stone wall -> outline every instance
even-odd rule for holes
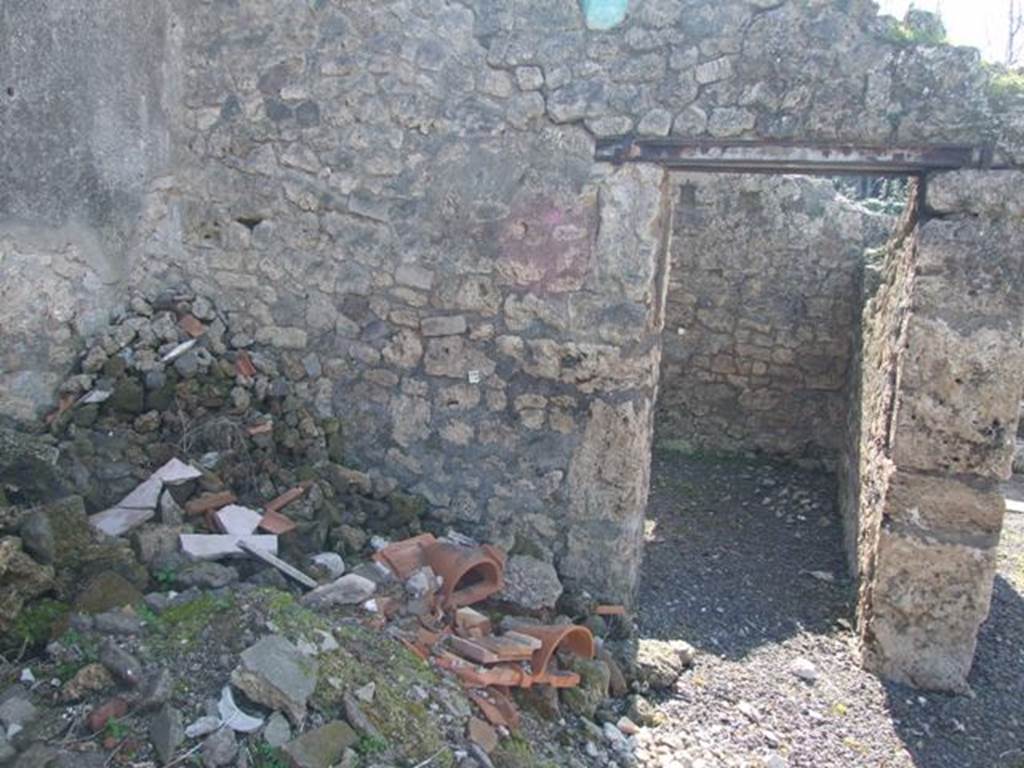
[[[788,176],[686,174],[673,176],[675,200],[671,266],[655,437],[689,449],[724,453],[749,452],[832,463],[837,454],[848,407],[846,385],[856,329],[860,319],[859,286],[865,248],[879,246],[887,239],[893,218],[872,213],[840,196],[830,180]]]
[[[151,294],[182,283],[227,310],[235,346],[268,346],[321,372],[308,386],[314,407],[335,412],[346,426],[346,461],[428,499],[436,520],[553,561],[567,580],[607,599],[628,599],[637,573],[662,325],[670,200],[661,170],[635,167],[616,169],[593,163],[595,138],[629,132],[697,138],[886,143],[995,142],[1000,160],[1021,155],[1024,119],[995,114],[976,51],[907,44],[871,2],[636,0],[623,23],[607,31],[588,30],[576,0],[395,0],[297,4],[278,0],[153,2],[144,14],[118,0],[105,0],[100,13],[75,3],[4,3],[5,40],[31,22],[39,40],[11,49],[27,85],[17,91],[41,100],[36,116],[69,113],[103,137],[124,137],[113,149],[86,130],[51,137],[83,173],[115,163],[108,185],[74,186],[67,204],[106,200],[120,228],[85,210],[105,253],[121,256],[113,283]],[[0,211],[13,217],[36,208],[67,178],[27,171],[0,179]],[[43,157],[27,133],[4,137],[5,167]],[[75,209],[55,204],[31,234],[74,220]],[[47,79],[47,56],[68,72],[77,61],[84,81]],[[28,353],[5,362],[5,375],[18,376]],[[32,306],[22,293],[9,296],[13,313]],[[76,57],[71,38],[88,42],[93,56]],[[74,301],[89,295],[84,279]]]
[[[888,677],[923,687],[962,690],[971,667],[978,628],[988,613],[1004,505],[998,483],[1009,476],[1024,372],[1024,216],[1024,175],[1019,172],[959,172],[929,177],[920,219],[908,218],[886,261],[881,286],[865,311],[862,369],[854,457],[857,479],[846,491],[860,506],[847,510],[848,521],[856,518],[857,561],[861,579],[859,618],[865,664]]]

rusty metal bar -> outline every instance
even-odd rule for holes
[[[610,139],[599,139],[596,143],[595,160],[617,164],[632,162],[652,163],[676,170],[748,173],[792,173],[826,175],[919,175],[927,172],[968,168],[993,168],[991,148],[962,145],[930,145],[911,147],[852,145],[823,145],[756,141],[698,141],[667,138],[657,139],[641,139],[627,136]]]

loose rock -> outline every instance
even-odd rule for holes
[[[269,708],[282,710],[297,727],[301,727],[306,715],[306,703],[316,687],[317,677],[317,666],[315,661],[305,656],[290,642],[281,636],[270,635],[242,653],[240,665],[232,672],[231,683],[251,699]]]
[[[356,573],[350,573],[331,583],[318,588],[304,596],[302,602],[309,607],[324,607],[332,605],[349,605],[361,603],[372,597],[376,589],[376,583]]]
[[[171,762],[178,748],[185,741],[185,734],[181,712],[166,703],[155,716],[151,719],[149,727],[149,736],[159,759],[163,765]]]
[[[346,749],[354,745],[358,739],[356,733],[348,724],[341,721],[333,721],[321,727],[306,733],[284,746],[282,750],[295,768],[333,768],[343,756]]]
[[[505,586],[500,596],[504,600],[527,610],[538,610],[544,608],[553,608],[564,590],[553,565],[528,555],[515,555],[508,559],[505,571]]]

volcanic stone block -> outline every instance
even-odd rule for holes
[[[937,539],[903,534],[884,526],[879,536],[874,577],[862,590],[862,653],[865,666],[891,679],[928,689],[964,691],[974,655],[979,627],[988,615],[996,562],[996,546],[980,547],[942,542]]]
[[[969,333],[959,333],[946,322],[926,319],[915,315],[908,323],[892,437],[892,458],[898,467],[941,472],[970,473],[993,478],[1006,478],[1009,473],[1020,392],[1019,372],[1024,370],[1024,358],[1017,334],[993,327],[981,328]]]
[[[896,472],[887,487],[885,513],[894,523],[921,528],[937,533],[966,534],[980,537],[999,536],[1005,509],[1005,501],[996,484],[980,478],[973,479],[970,484],[957,479],[916,473]]]

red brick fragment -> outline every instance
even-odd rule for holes
[[[296,529],[297,524],[286,516],[278,512],[265,512],[260,522],[259,528],[271,534],[282,535],[290,532]]]
[[[494,689],[483,691],[475,689],[467,689],[467,695],[477,706],[491,724],[511,728],[518,727],[520,720],[520,713],[510,698],[506,695]]]
[[[128,705],[127,701],[120,697],[116,697],[93,709],[88,716],[86,723],[91,733],[96,733],[103,730],[111,719],[115,719],[123,717],[128,713]]]
[[[256,376],[257,371],[248,352],[243,351],[239,351],[236,356],[235,367],[236,373],[240,376],[247,378],[252,378]]]
[[[269,514],[279,511],[305,494],[311,484],[308,482],[303,482],[285,492],[273,500],[264,505],[264,511]]]
[[[197,498],[191,500],[185,504],[185,512],[189,515],[206,515],[237,501],[235,494],[230,491],[223,491],[221,492],[204,494]]]
[[[198,338],[207,332],[207,326],[191,314],[185,314],[178,321],[180,327],[192,338]]]
[[[408,539],[390,544],[382,549],[373,556],[375,560],[390,567],[399,579],[406,580],[417,570],[426,564],[425,549],[437,543],[435,538],[432,534],[426,533]]]

